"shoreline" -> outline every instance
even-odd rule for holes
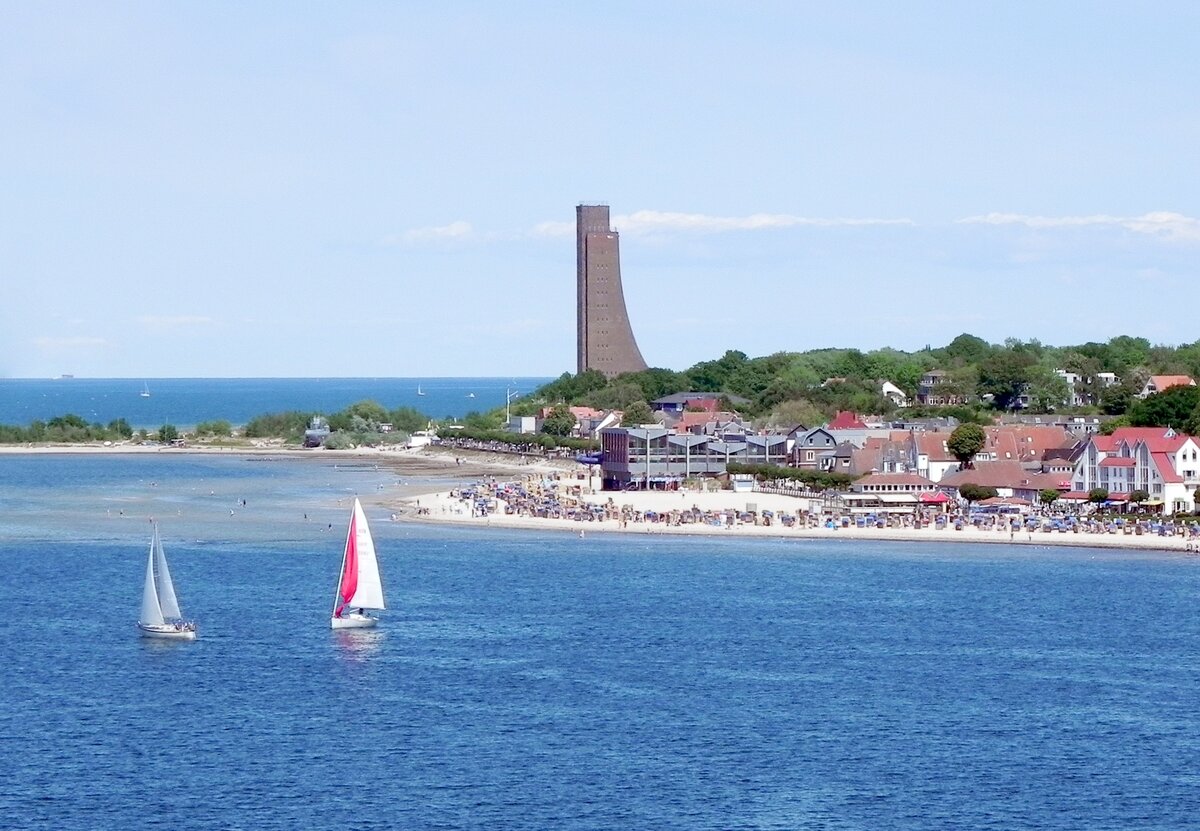
[[[572,504],[582,510],[577,517],[534,516],[507,512],[505,499],[493,497],[480,498],[471,486],[460,490],[414,494],[392,503],[396,510],[393,520],[519,531],[548,531],[582,537],[590,533],[768,539],[868,541],[937,544],[955,543],[1037,547],[1069,547],[1200,555],[1200,539],[1194,536],[1078,531],[1011,530],[1002,527],[984,528],[968,525],[959,530],[949,521],[944,527],[874,527],[809,525],[798,521],[789,526],[775,520],[769,525],[738,520],[736,515],[751,504],[763,515],[770,513],[773,519],[789,514],[795,516],[802,502],[795,497],[761,492],[634,491],[581,494]],[[695,510],[709,516],[709,521],[679,522],[679,515]],[[623,519],[615,515],[618,511],[625,516],[644,517],[653,513],[659,520]],[[732,513],[734,518],[715,523],[712,513]]]
[[[767,525],[733,520],[732,524],[707,522],[625,521],[611,516],[612,507],[640,517],[652,512],[667,516],[691,510],[736,515],[753,505],[757,512],[795,516],[802,506],[802,499],[775,493],[719,491],[668,491],[586,492],[580,466],[574,460],[501,454],[493,451],[430,446],[415,448],[362,448],[343,450],[302,448],[265,441],[249,446],[215,445],[168,446],[123,444],[33,445],[0,445],[0,455],[198,455],[301,459],[334,463],[345,461],[384,463],[410,476],[429,475],[463,480],[464,486],[456,491],[432,491],[415,482],[374,502],[391,512],[395,521],[467,526],[518,531],[550,531],[578,536],[586,533],[895,542],[916,543],[972,543],[1034,547],[1062,546],[1084,548],[1200,554],[1200,539],[1178,535],[1120,533],[1017,531],[982,529],[969,524],[958,531],[949,523],[944,527],[815,527],[798,522],[790,526],[777,522]],[[472,516],[469,503],[456,494],[489,485],[525,486],[536,481],[579,491],[567,500],[577,506],[592,506],[591,519],[533,516],[505,512],[504,500],[492,498],[488,514]],[[609,518],[604,518],[603,506],[611,508]]]

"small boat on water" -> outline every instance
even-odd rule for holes
[[[372,628],[378,623],[378,619],[369,615],[367,609],[386,610],[374,541],[359,500],[355,497],[346,540],[340,576],[336,590],[331,623],[331,629]]]
[[[467,394],[468,399],[469,398],[475,398],[475,394],[472,392],[471,392]]]
[[[418,384],[417,391],[417,395],[419,396],[423,396],[427,394],[422,390],[422,389],[420,384]]]
[[[152,397],[148,387],[148,383],[144,383],[143,390],[139,393],[140,397],[147,398]]]
[[[137,625],[141,635],[145,637],[178,640],[192,640],[198,636],[195,622],[183,618],[157,527],[155,523],[147,561],[141,611]]]

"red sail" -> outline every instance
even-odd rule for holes
[[[342,602],[335,614],[339,617],[357,590],[358,576],[357,553],[356,514],[352,512],[346,544],[342,578],[340,592]]]

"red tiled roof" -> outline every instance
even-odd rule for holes
[[[605,412],[590,407],[574,406],[567,409],[578,419],[589,419],[602,418]]]
[[[1030,487],[1029,482],[1033,474],[1025,470],[1018,461],[1011,460],[988,462],[977,462],[974,468],[947,473],[939,482],[940,487],[956,487],[969,483],[983,486],[1016,488],[1017,487]]]
[[[1136,462],[1132,457],[1109,456],[1099,462],[1099,467],[1114,467],[1131,468],[1136,466]]]
[[[1152,452],[1151,457],[1160,475],[1165,483],[1182,483],[1184,480],[1182,476],[1175,471],[1171,463],[1170,454],[1163,452]]]
[[[912,434],[912,438],[916,445],[917,452],[927,456],[930,461],[952,461],[956,458],[948,450],[945,444],[951,433],[945,432],[921,432]]]
[[[1003,425],[984,428],[987,439],[984,450],[990,452],[995,452],[998,459],[1014,458],[1026,461],[1043,458],[1046,451],[1071,447],[1076,444],[1076,440],[1062,427],[1051,425]]]
[[[1185,375],[1159,375],[1150,377],[1149,381],[1155,388],[1159,392],[1174,386],[1191,386],[1195,385],[1195,381],[1189,376]]]
[[[834,419],[827,425],[827,429],[835,430],[838,429],[865,429],[866,425],[860,420],[856,413],[849,411],[838,411]]]
[[[876,472],[867,475],[855,481],[853,485],[919,485],[932,489],[938,486],[933,481],[914,473],[880,473]]]
[[[1164,427],[1122,427],[1114,431],[1111,437],[1117,442],[1126,441],[1131,448],[1138,442],[1143,442],[1152,453],[1159,452],[1175,452],[1189,437]]]

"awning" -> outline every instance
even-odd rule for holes
[[[918,501],[916,495],[911,493],[886,493],[877,495],[878,499],[883,503],[896,504],[914,504]]]
[[[911,493],[850,493],[842,495],[842,499],[847,502],[876,502],[890,504],[916,504],[917,496]]]

